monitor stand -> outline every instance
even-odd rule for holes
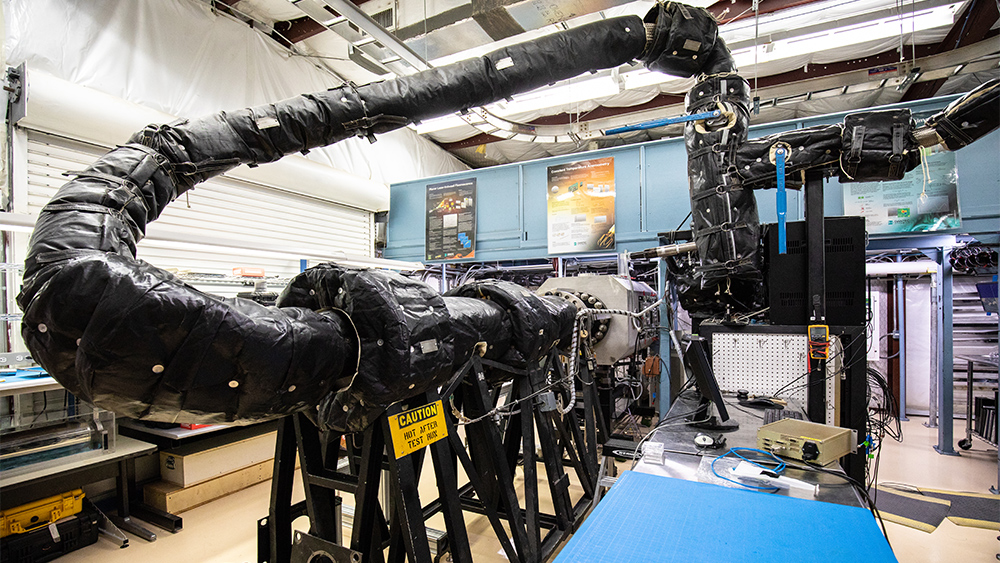
[[[731,432],[739,429],[739,423],[735,420],[731,418],[723,423],[715,413],[714,403],[702,397],[699,403],[699,407],[696,412],[714,413],[705,422],[697,422],[689,424],[688,427],[704,430],[719,432]],[[698,418],[698,415],[693,416]]]

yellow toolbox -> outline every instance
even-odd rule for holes
[[[0,512],[0,538],[15,534],[26,533],[82,511],[84,494],[81,488],[72,491],[50,497]]]

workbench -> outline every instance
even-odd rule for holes
[[[647,441],[664,444],[664,462],[661,466],[641,459],[633,469],[637,472],[695,481],[699,481],[699,468],[704,476],[703,458],[707,458],[705,463],[734,447],[757,448],[757,430],[762,425],[763,409],[741,406],[734,396],[725,395],[724,399],[731,419],[739,423],[739,430],[720,434],[726,439],[726,447],[717,449],[701,448],[694,445],[694,437],[702,433],[718,438],[720,432],[702,430],[678,423],[654,431]],[[838,477],[817,472],[787,468],[783,474],[789,477],[820,485],[815,498],[796,490],[782,489],[773,494],[781,496],[790,496],[851,506],[863,506],[854,488],[845,480]],[[687,392],[678,397],[666,417],[675,417],[694,412],[698,406],[698,398],[694,392]],[[796,409],[796,405],[790,403],[789,408]]]
[[[719,432],[709,432],[675,424],[658,430],[649,439],[664,446],[663,465],[640,460],[633,469],[622,474],[557,557],[555,563],[606,563],[622,561],[663,562],[731,561],[754,562],[810,561],[895,562],[895,558],[876,521],[850,485],[838,476],[786,468],[784,475],[819,485],[817,496],[786,488],[774,493],[698,482],[705,474],[705,464],[734,447],[756,447],[756,433],[762,422],[763,411],[742,406],[732,397],[725,398],[730,416],[741,424],[739,430],[725,433],[726,446],[718,449],[698,448],[693,437],[702,432],[717,438]],[[696,412],[698,402],[695,393],[682,394],[674,403],[667,418]]]
[[[156,452],[156,445],[124,436],[117,436],[115,450],[105,452],[100,455],[69,459],[64,463],[10,476],[0,474],[0,510],[5,510],[106,479],[115,478],[117,487],[117,517],[109,516],[118,528],[150,541],[156,540],[155,534],[140,524],[132,520],[133,516],[172,532],[182,529],[182,518],[145,505],[139,501],[135,475],[135,459]]]

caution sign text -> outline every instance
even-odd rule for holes
[[[447,436],[447,429],[441,399],[432,403],[391,416],[388,419],[392,442],[397,460]]]

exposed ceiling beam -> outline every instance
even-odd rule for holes
[[[451,25],[470,18],[473,16],[473,8],[471,2],[442,12],[431,16],[424,20],[395,30],[395,34],[399,39],[404,41],[418,37],[449,25]]]
[[[504,6],[516,3],[517,0],[472,0],[473,18],[476,22],[495,42],[517,35],[526,31],[510,14]]]
[[[938,54],[976,43],[997,34],[996,30],[991,30],[1000,17],[996,0],[971,0],[957,20],[943,41],[935,47],[934,53]],[[901,101],[911,101],[933,97],[948,78],[940,78],[935,80],[911,84],[904,95]]]
[[[721,25],[755,16],[753,9],[754,0],[719,0],[706,9],[715,16]],[[770,0],[766,3],[761,0],[758,4],[759,14],[767,14],[799,6],[810,4],[820,0]]]
[[[390,32],[376,22],[367,14],[361,10],[352,2],[348,0],[321,0],[328,6],[367,33],[383,46],[411,66],[418,70],[424,70],[430,68],[429,63]]]
[[[217,10],[235,17],[240,17],[233,9],[231,9],[233,5],[237,3],[240,0],[211,0],[209,3],[213,9]]]
[[[529,123],[533,125],[548,125],[565,124],[583,120],[591,120],[614,116],[622,114],[624,108],[629,113],[654,109],[665,106],[684,102],[684,96],[668,94],[659,94],[648,102],[627,107],[628,108],[600,106],[588,112],[584,112],[578,115],[562,113],[557,115],[541,117]]]
[[[274,31],[272,35],[279,43],[286,44],[294,44],[314,36],[326,30],[328,28],[307,15],[293,20],[274,22]]]

